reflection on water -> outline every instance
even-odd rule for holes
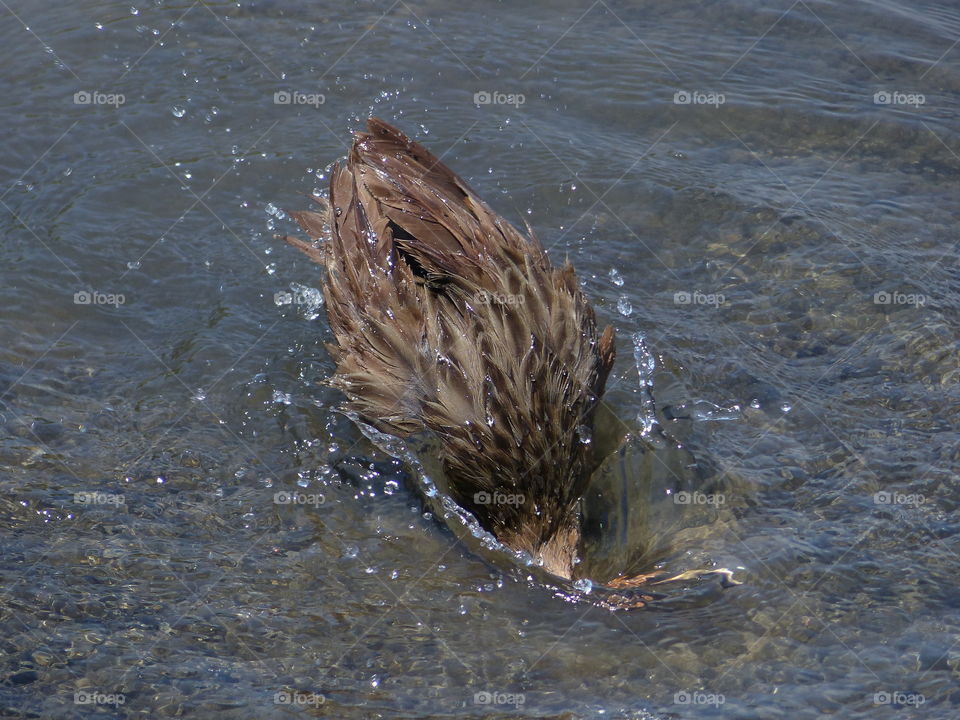
[[[0,154],[0,513],[3,517],[0,708],[11,717],[172,716],[484,717],[809,718],[957,717],[957,496],[960,277],[955,257],[959,165],[957,9],[941,2],[529,3],[520,8],[426,0],[395,4],[80,2],[57,8],[20,0],[3,9],[5,146]],[[434,475],[429,447],[411,447],[424,468],[396,462],[336,409],[342,398],[320,382],[332,371],[317,268],[272,237],[293,230],[283,211],[328,182],[329,162],[345,153],[349,133],[371,112],[396,123],[434,149],[508,219],[531,224],[556,262],[573,261],[603,324],[614,323],[620,341],[595,442],[608,447],[585,502],[584,575],[599,582],[621,574],[727,568],[744,584],[728,588],[715,575],[659,586],[645,609],[614,613],[602,609],[600,585],[560,586],[468,529],[438,493],[423,502],[416,486]]]

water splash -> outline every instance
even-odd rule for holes
[[[638,332],[633,334],[634,354],[635,365],[638,371],[639,383],[643,397],[641,407],[637,414],[637,421],[642,428],[641,435],[648,436],[656,424],[656,417],[652,394],[653,377],[656,367],[656,359],[647,346],[644,336]]]
[[[530,567],[536,564],[534,560],[528,553],[514,550],[503,544],[492,534],[481,526],[477,519],[469,512],[460,506],[448,495],[440,490],[417,455],[404,440],[382,432],[362,421],[356,413],[343,409],[343,414],[352,420],[364,436],[380,449],[386,453],[405,462],[410,469],[428,503],[434,513],[424,513],[432,518],[435,515],[441,517],[456,534],[458,530],[462,530],[479,543],[484,549],[508,554],[516,563]]]
[[[324,303],[322,292],[318,289],[294,282],[291,282],[289,286],[299,310],[307,320],[315,320],[319,315]]]

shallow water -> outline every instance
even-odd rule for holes
[[[0,714],[12,717],[290,717],[400,717],[859,718],[960,716],[957,484],[960,275],[955,261],[960,182],[960,11],[947,2],[525,3],[521,9],[495,3],[408,2],[74,3],[60,7],[20,0],[0,12],[4,71],[0,291],[0,512],[3,517]],[[630,422],[648,412],[633,356],[633,336],[643,337],[655,360],[652,389],[668,432],[683,443],[722,504],[704,508],[697,522],[675,523],[661,492],[645,527],[663,528],[649,557],[667,571],[726,566],[743,585],[726,588],[714,577],[672,588],[645,610],[611,613],[546,586],[527,571],[478,552],[425,512],[409,470],[378,450],[336,409],[338,394],[317,384],[332,371],[316,268],[272,235],[293,230],[280,208],[301,208],[369,113],[396,123],[433,149],[513,222],[530,222],[556,260],[572,259],[602,321],[617,326],[619,356],[606,400]],[[651,487],[641,455],[627,455],[617,470],[637,496]],[[297,491],[302,504],[276,503],[276,493]],[[275,103],[278,92],[297,93],[297,103]]]

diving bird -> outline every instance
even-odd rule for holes
[[[319,209],[290,213],[312,241],[289,237],[288,241],[327,269],[323,293],[333,342],[328,346],[337,367],[331,383],[346,395],[349,409],[378,430],[401,438],[426,431],[434,435],[450,495],[504,545],[527,553],[546,570],[562,578],[574,579],[581,540],[579,503],[596,462],[591,446],[595,414],[615,358],[613,327],[598,331],[595,315],[570,263],[556,267],[530,229],[524,234],[495,212],[459,177],[430,152],[381,119],[370,118],[367,131],[357,133],[345,162],[337,164],[331,172],[329,199],[314,197]]]

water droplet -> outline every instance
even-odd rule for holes
[[[174,117],[181,118],[186,114],[186,110],[181,106],[176,106],[176,105],[171,108],[171,112]]]
[[[760,409],[761,405],[759,399],[754,398],[749,404],[751,408],[756,409]]]
[[[621,315],[626,316],[630,316],[633,310],[632,305],[626,296],[621,296],[618,300],[617,304],[617,308]]]
[[[135,16],[139,14],[139,10],[135,6],[131,6],[130,9],[130,14]]]
[[[128,269],[133,270],[138,270],[141,266],[141,261],[137,260],[127,262]]]
[[[587,578],[581,578],[574,582],[573,585],[578,591],[588,594],[592,591],[592,587],[593,585],[591,580]]]
[[[592,439],[592,435],[591,430],[588,426],[582,424],[577,427],[577,433],[579,437],[582,444],[587,445],[591,443]]]
[[[610,280],[617,286],[620,287],[624,285],[624,280],[622,276],[619,271],[615,268],[611,268],[609,275]]]
[[[200,402],[204,401],[207,397],[205,393],[202,388],[197,388],[192,396],[193,400]]]
[[[98,30],[103,30],[104,28],[103,24],[99,22],[95,23],[95,28]]]
[[[792,409],[792,405],[788,403],[783,403],[780,407],[781,411],[785,413],[789,413]]]
[[[354,559],[358,557],[359,553],[359,548],[354,545],[348,545],[344,547],[342,557],[349,559]]]

